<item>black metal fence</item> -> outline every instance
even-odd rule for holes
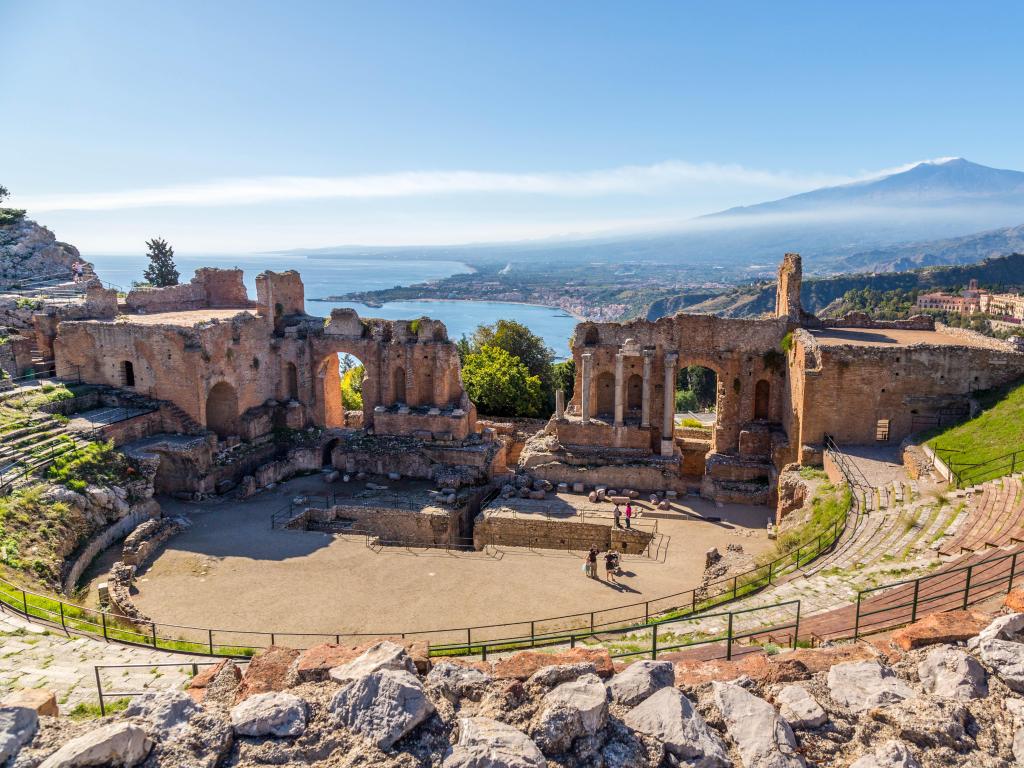
[[[1024,449],[1019,449],[979,462],[958,461],[957,456],[962,451],[946,448],[935,448],[934,452],[949,470],[956,487],[963,488],[1007,475],[1014,474],[1019,470],[1024,470]]]

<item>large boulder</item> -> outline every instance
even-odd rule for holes
[[[344,683],[365,677],[382,669],[403,670],[415,675],[417,671],[415,665],[403,646],[389,641],[382,641],[365,650],[361,655],[351,661],[331,669],[328,674],[330,679],[340,683]]]
[[[662,688],[625,715],[623,722],[633,730],[658,740],[667,752],[695,768],[725,768],[730,765],[725,745],[715,731],[709,727],[688,698],[677,688]]]
[[[745,768],[803,768],[806,763],[796,751],[796,739],[790,727],[779,715],[772,705],[736,684],[715,682],[713,686],[714,700],[726,724],[727,730],[742,758]]]
[[[198,712],[199,708],[187,692],[175,690],[148,692],[134,697],[129,704],[125,714],[130,717],[139,717],[147,721],[152,727],[153,731],[163,738],[171,734],[177,734],[186,727],[193,716]]]
[[[236,693],[236,701],[241,701],[250,696],[257,694],[284,690],[290,686],[292,666],[300,652],[295,649],[272,646],[251,659]]]
[[[577,738],[596,735],[606,724],[608,715],[607,692],[599,677],[591,673],[561,684],[542,697],[540,708],[530,732],[545,754],[560,754],[567,751]]]
[[[436,693],[454,704],[465,698],[476,701],[480,700],[492,679],[490,675],[474,668],[447,662],[440,662],[432,668],[426,679],[426,686],[429,691]]]
[[[982,662],[986,665],[1010,688],[1019,693],[1024,693],[1024,645],[1018,642],[990,637],[982,640],[975,646],[975,650]]]
[[[434,706],[426,697],[423,686],[418,678],[407,670],[384,668],[350,681],[342,686],[329,704],[329,710],[339,724],[368,739],[382,750],[388,750],[400,739],[429,717],[434,711]]]
[[[660,689],[674,685],[675,671],[672,662],[643,660],[632,663],[609,681],[608,687],[612,700],[625,706],[635,706]]]
[[[38,715],[35,710],[27,707],[5,706],[0,708],[0,765],[5,765],[7,761],[18,753],[22,747],[32,739],[38,728]]]
[[[873,661],[839,663],[829,670],[827,680],[831,697],[838,704],[856,713],[862,712],[873,707],[883,706],[914,697],[915,693],[904,681],[900,680],[890,668]]]
[[[268,692],[248,697],[230,710],[230,718],[235,734],[243,736],[258,737],[270,736],[279,737],[293,737],[301,735],[305,731],[307,718],[307,708],[305,702],[297,696],[284,692]]]
[[[25,707],[31,709],[41,716],[59,716],[59,709],[55,693],[51,690],[40,688],[23,688],[12,691],[0,700],[0,707]]]
[[[1000,616],[993,620],[986,626],[978,632],[976,637],[972,638],[968,643],[968,647],[975,648],[985,641],[994,639],[1012,641],[1019,641],[1024,630],[1024,613],[1015,613]]]
[[[921,768],[920,764],[904,743],[897,740],[889,740],[878,745],[874,749],[851,764],[850,768]]]
[[[905,651],[933,644],[947,644],[965,641],[979,633],[989,620],[985,615],[972,611],[955,610],[939,613],[934,613],[894,632],[891,639],[893,643]]]
[[[946,698],[967,699],[982,698],[988,695],[986,672],[979,662],[963,650],[948,646],[933,648],[918,665],[918,674],[925,692]]]
[[[527,679],[526,684],[549,688],[556,686],[562,683],[577,679],[583,675],[596,674],[597,670],[594,664],[590,662],[581,662],[573,664],[562,664],[541,668]]]
[[[556,653],[545,653],[537,651],[522,651],[493,663],[493,674],[496,679],[514,679],[525,681],[542,668],[558,665],[567,665],[581,663],[592,663],[598,675],[603,678],[611,677],[614,672],[614,666],[609,652],[605,649],[595,649],[576,648]]]
[[[536,744],[522,732],[511,726],[489,718],[481,717],[467,717],[459,719],[459,740],[448,756],[444,759],[443,768],[546,768],[546,760]]]
[[[801,729],[810,729],[817,728],[825,724],[828,719],[826,712],[803,685],[785,685],[776,696],[776,702],[779,706],[781,715],[791,727]]]
[[[132,768],[142,762],[150,752],[153,742],[148,738],[144,729],[137,725],[129,722],[119,722],[93,729],[65,744],[42,763],[38,768],[83,768],[95,766],[117,766],[121,768]]]

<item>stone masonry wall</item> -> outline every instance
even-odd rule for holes
[[[623,553],[639,553],[645,549],[653,537],[649,532],[633,529],[620,529],[613,526],[593,523],[517,518],[495,515],[478,515],[474,525],[474,545],[478,551],[489,545],[531,547],[560,550],[586,550],[593,546],[603,551],[613,548]]]

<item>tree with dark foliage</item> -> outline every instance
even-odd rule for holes
[[[148,284],[157,287],[165,287],[179,284],[179,273],[174,262],[174,253],[172,247],[162,238],[155,238],[146,242],[150,264],[144,272],[144,278]]]

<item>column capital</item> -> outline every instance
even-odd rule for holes
[[[674,363],[678,362],[679,356],[679,351],[667,351],[665,354],[665,358],[666,362]]]
[[[641,356],[645,359],[653,359],[656,351],[652,348],[643,348],[641,351]]]

